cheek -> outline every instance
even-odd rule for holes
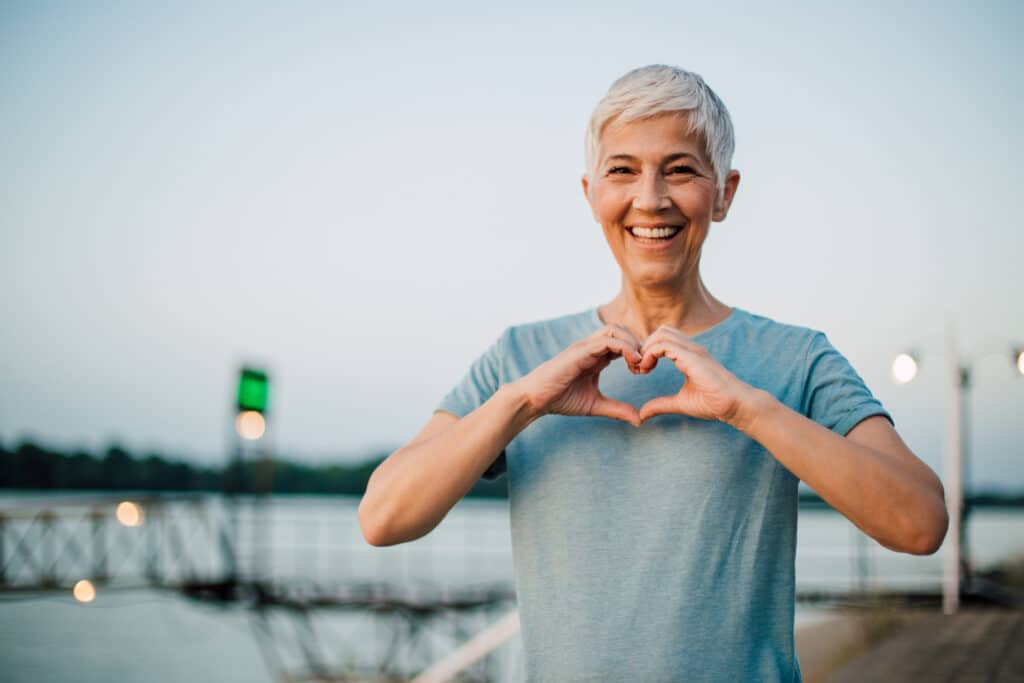
[[[609,225],[608,223],[601,223],[602,230],[602,234],[606,243],[614,250],[618,248],[623,241],[622,231],[613,225]]]
[[[624,204],[624,200],[618,193],[604,192],[595,197],[595,201],[592,204],[592,209],[595,219],[603,225],[607,225],[611,223],[615,223],[621,220],[628,206]]]
[[[714,202],[716,197],[716,193],[713,186],[707,186],[693,187],[691,192],[679,198],[681,205],[688,207],[690,215],[694,218],[711,220],[714,210]]]

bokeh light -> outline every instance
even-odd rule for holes
[[[1022,375],[1024,375],[1024,348],[1022,348],[1017,350],[1016,359],[1016,365],[1018,372]]]
[[[123,501],[117,505],[116,512],[116,519],[123,525],[127,527],[137,527],[142,525],[144,521],[144,512],[141,506],[131,501]]]
[[[898,384],[905,384],[913,380],[917,373],[918,369],[918,364],[915,358],[909,353],[900,353],[894,360],[892,364],[892,376],[894,381]]]
[[[247,440],[256,440],[262,437],[265,432],[266,427],[266,423],[263,415],[256,411],[243,411],[236,417],[236,430],[240,437]]]
[[[75,584],[72,590],[73,597],[79,602],[85,604],[90,603],[96,598],[96,591],[90,580],[82,579]]]

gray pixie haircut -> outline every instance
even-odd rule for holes
[[[673,66],[655,64],[634,69],[616,80],[595,108],[586,131],[585,146],[586,173],[590,178],[596,170],[598,148],[601,134],[612,121],[625,123],[668,113],[686,113],[688,120],[689,133],[698,135],[704,142],[706,155],[712,166],[718,190],[721,195],[734,151],[734,131],[729,112],[721,100],[699,75]]]

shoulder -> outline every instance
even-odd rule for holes
[[[522,323],[507,327],[500,339],[509,351],[522,350],[562,349],[581,338],[588,336],[601,327],[601,323],[595,307],[582,311],[561,316]]]
[[[516,324],[506,328],[490,351],[500,360],[503,381],[509,381],[524,375],[538,365],[552,358],[574,342],[591,334],[602,326],[596,308],[557,317]]]
[[[762,351],[785,356],[804,356],[815,346],[823,343],[827,344],[827,338],[822,331],[805,326],[777,321],[769,317],[750,312],[736,307],[734,313],[736,320],[729,330],[729,339],[740,342],[747,348],[757,348]]]
[[[803,325],[781,322],[765,316],[742,311],[730,329],[730,334],[712,350],[721,362],[744,381],[767,391],[801,414],[809,415],[808,398],[817,382],[827,384],[837,378],[851,376],[847,370],[848,364],[833,348],[823,332]]]

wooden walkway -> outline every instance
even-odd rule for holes
[[[951,617],[935,614],[916,619],[845,666],[828,679],[829,683],[889,682],[894,683],[928,682],[987,683],[1019,683],[1024,681],[1024,612],[1005,610],[968,610]]]

